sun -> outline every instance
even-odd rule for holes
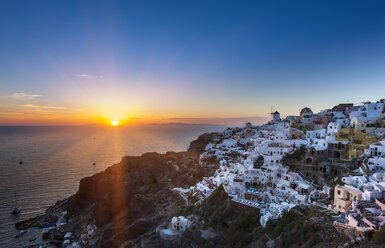
[[[119,125],[119,121],[117,120],[111,120],[111,125],[114,126],[118,126]]]

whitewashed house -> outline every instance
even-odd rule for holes
[[[178,216],[180,217],[173,217],[171,221],[171,228],[175,230],[184,231],[188,229],[190,227],[191,223],[188,219],[183,216]]]
[[[364,194],[363,195],[363,199],[366,200],[372,200],[377,199],[382,200],[383,198],[383,193],[381,189],[375,184],[371,183],[366,183],[368,184],[364,184],[363,189]]]
[[[364,176],[347,176],[342,178],[342,183],[343,181],[346,185],[353,186],[354,188],[361,189],[362,189],[363,185],[368,182],[368,179]]]
[[[367,162],[367,165],[370,171],[374,172],[385,171],[385,157],[376,157],[372,158],[369,158]]]
[[[369,119],[376,120],[384,117],[384,105],[385,107],[384,99],[381,100],[375,103],[367,102],[363,105],[358,108],[358,110],[350,112],[350,119],[352,119],[355,117],[365,117]]]
[[[273,114],[273,122],[275,122],[276,123],[281,121],[280,114],[278,111],[275,111]]]
[[[374,117],[356,116],[352,118],[350,122],[350,127],[355,129],[358,130],[369,132],[375,131],[374,130],[378,124],[378,119]]]
[[[365,155],[369,156],[370,157],[385,157],[385,141],[382,141],[378,142],[370,144],[368,149],[365,149]]]
[[[330,122],[327,127],[327,134],[330,135],[334,135],[340,131],[341,129],[349,126],[349,120],[347,119],[338,119],[334,122]]]

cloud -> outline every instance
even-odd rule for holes
[[[67,109],[65,107],[55,106],[44,106],[32,104],[23,104],[25,105],[20,105],[23,107],[33,109],[51,110],[63,110]]]
[[[76,77],[87,79],[95,79],[102,78],[102,76],[87,74],[75,74]]]
[[[211,124],[220,125],[237,126],[245,124],[247,122],[252,122],[253,124],[260,125],[266,123],[270,119],[267,117],[249,116],[251,117],[235,117],[209,118],[181,117],[168,118],[162,119],[166,121],[185,123],[196,124]]]
[[[7,116],[22,115],[24,114],[20,112],[6,111],[0,111],[0,116],[6,115]]]
[[[29,100],[40,97],[42,95],[34,94],[18,93],[12,93],[14,94],[4,96],[0,96],[0,98],[10,99],[19,100]]]

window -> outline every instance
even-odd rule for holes
[[[337,190],[337,194],[340,195],[341,195],[341,194],[340,190]]]

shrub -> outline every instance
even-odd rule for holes
[[[375,241],[378,245],[385,245],[385,229],[384,227],[378,231],[375,232],[373,236],[373,237]]]

